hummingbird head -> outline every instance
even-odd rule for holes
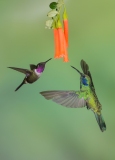
[[[81,75],[80,80],[81,78],[81,83],[85,86],[89,86],[90,84],[90,77],[89,76],[82,73],[77,69],[75,67],[71,66],[73,68],[76,70],[77,70],[77,72]]]
[[[50,60],[53,58],[51,58],[47,60],[48,61],[38,63],[36,67],[37,72],[41,73],[42,72],[44,71],[46,63]]]

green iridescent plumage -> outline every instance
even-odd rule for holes
[[[87,64],[84,60],[81,60],[81,67],[83,71],[83,73],[82,73],[74,67],[72,65],[71,67],[75,69],[81,75],[80,80],[80,91],[44,91],[39,93],[46,98],[48,100],[52,99],[55,102],[63,106],[74,108],[78,108],[85,107],[86,105],[87,109],[91,109],[94,113],[98,124],[102,132],[105,130],[106,130],[106,125],[103,118],[101,113],[102,107],[100,103],[96,94],[94,86],[91,75],[89,70],[89,66]]]

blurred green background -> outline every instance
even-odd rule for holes
[[[34,64],[45,61],[54,56],[53,34],[52,30],[45,29],[45,22],[47,19],[47,12],[50,10],[48,6],[51,1],[49,0],[19,0],[2,0],[0,3],[0,77],[0,142],[0,160],[101,160],[115,160],[115,76],[115,0],[81,0],[65,1],[68,13],[69,21],[69,63],[63,63],[62,59],[56,60],[54,59],[47,63],[45,70],[40,79],[32,85],[24,85],[19,91],[14,92],[15,88],[22,82],[24,75],[22,74],[7,68],[9,66],[24,68],[29,68],[29,64],[33,63]],[[89,64],[98,97],[103,107],[102,113],[108,129],[103,133],[100,130],[96,121],[93,113],[85,108],[83,109],[68,109],[57,104],[51,101],[46,101],[39,93],[40,91],[47,90],[77,90],[80,88],[79,83],[79,74],[69,66],[72,65],[81,70],[80,65],[80,60],[83,59]]]

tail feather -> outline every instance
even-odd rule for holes
[[[98,115],[100,114],[94,113],[98,124],[102,132],[106,130],[106,125],[104,119],[103,120],[102,114]]]
[[[25,81],[24,81],[14,90],[17,91],[24,83],[25,85]]]

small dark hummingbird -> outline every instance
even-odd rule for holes
[[[83,73],[82,74],[79,70],[72,66],[71,67],[75,69],[80,75],[80,91],[55,91],[57,90],[51,91],[44,91],[39,93],[46,98],[48,100],[52,99],[55,102],[63,106],[74,108],[78,108],[85,107],[86,105],[87,109],[91,109],[94,113],[98,124],[102,132],[105,130],[106,130],[106,125],[103,118],[101,113],[102,107],[100,103],[96,94],[92,78],[91,73],[90,73],[88,64],[83,60],[81,60],[81,67],[83,71]]]
[[[30,63],[30,68],[31,70],[19,68],[11,67],[7,67],[13,69],[20,72],[24,73],[26,76],[22,82],[16,89],[15,91],[17,91],[23,84],[30,83],[30,84],[33,83],[39,79],[41,75],[45,68],[46,63],[50,60],[53,58],[48,59],[47,61],[38,63],[37,65],[31,64]]]

